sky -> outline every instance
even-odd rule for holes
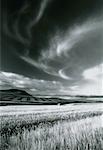
[[[1,32],[1,51],[0,74],[0,89],[7,89],[14,88],[23,89],[30,93],[34,95],[38,94],[43,95],[71,95],[75,94],[84,95],[103,95],[103,0],[76,0],[33,0],[1,0]]]

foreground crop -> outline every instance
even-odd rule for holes
[[[101,123],[102,116],[98,116],[98,117],[89,118],[76,121],[72,122],[65,121],[61,122],[59,121],[55,124],[52,126],[46,125],[41,124],[39,127],[34,130],[31,127],[31,130],[26,129],[24,128],[23,132],[19,132],[16,134],[11,135],[13,136],[7,137],[7,135],[3,137],[5,139],[2,144],[3,148],[7,149],[8,150],[102,150],[103,148],[103,128]]]
[[[80,111],[72,110],[65,110],[60,111],[60,109],[56,110],[57,111],[52,110],[48,112],[37,113],[13,115],[8,115],[1,116],[1,146],[1,150],[103,150],[103,112],[95,107],[95,111],[93,110],[88,110],[77,109]]]

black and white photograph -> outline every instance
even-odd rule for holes
[[[0,0],[0,150],[103,150],[103,0]]]

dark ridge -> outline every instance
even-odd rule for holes
[[[6,90],[0,90],[0,94],[2,91],[4,93],[6,92],[13,93],[11,92],[15,93],[19,93],[25,95],[27,95],[32,96],[30,94],[23,90],[15,89],[10,89]]]

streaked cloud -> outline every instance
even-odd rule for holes
[[[20,55],[20,58],[33,66],[38,68],[42,70],[48,74],[59,77],[65,80],[77,80],[81,78],[81,74],[87,69],[99,64],[102,63],[103,49],[103,28],[102,23],[103,25],[102,17],[98,18],[92,18],[80,24],[75,24],[67,30],[61,31],[58,30],[53,36],[51,36],[48,42],[48,47],[40,51],[40,54],[37,60],[34,59],[30,57],[30,53],[22,55]]]
[[[2,2],[2,13],[0,14],[2,19],[2,34],[3,42],[1,46],[2,54],[1,66],[2,70],[0,73],[0,88],[4,89],[13,88],[23,89],[33,94],[71,94],[102,94],[103,75],[102,71],[103,65],[103,8],[102,1],[100,0],[94,2],[84,1],[75,1],[75,5],[73,1],[51,0],[35,0],[12,1],[11,4],[6,0],[6,3]],[[76,4],[78,7],[75,8]]]

